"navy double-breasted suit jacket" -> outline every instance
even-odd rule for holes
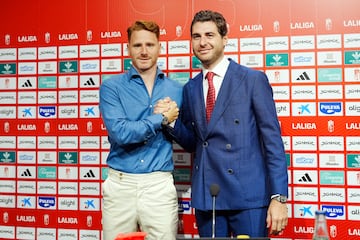
[[[262,207],[268,205],[272,194],[287,195],[288,191],[287,163],[271,87],[267,78],[263,72],[252,70],[229,59],[230,63],[217,97],[215,106],[209,123],[206,122],[203,89],[203,73],[199,74],[184,86],[183,97],[183,104],[181,108],[180,115],[171,133],[178,143],[187,150],[194,153],[194,161],[192,165],[191,195],[192,207],[201,210],[212,210],[212,197],[210,193],[210,186],[215,183],[219,185],[220,189],[216,199],[216,210],[235,210]]]

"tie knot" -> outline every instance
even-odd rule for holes
[[[211,72],[209,71],[206,75],[206,79],[208,79],[208,81],[212,81],[215,74],[213,73],[215,72]]]

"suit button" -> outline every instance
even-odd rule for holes
[[[208,147],[208,142],[203,142],[203,147]]]
[[[229,174],[233,174],[233,169],[229,169],[227,170]]]

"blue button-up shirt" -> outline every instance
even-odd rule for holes
[[[135,68],[131,67],[129,71],[123,74],[116,75],[102,82],[100,89],[100,101],[99,105],[103,120],[107,130],[110,144],[110,152],[107,159],[107,163],[110,168],[130,173],[147,173],[157,171],[172,171],[174,168],[172,157],[172,142],[164,135],[161,123],[163,118],[161,114],[153,114],[154,106],[158,100],[168,97],[177,102],[179,108],[182,100],[182,85],[168,78],[158,68],[154,85],[151,96],[150,97],[142,79]]]

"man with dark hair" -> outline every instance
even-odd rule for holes
[[[226,19],[219,13],[209,10],[196,12],[191,25],[191,41],[194,55],[202,62],[202,71],[184,86],[183,95],[183,104],[171,134],[176,137],[176,141],[189,152],[194,152],[192,175],[191,197],[199,233],[201,237],[211,237],[215,229],[215,237],[226,237],[246,234],[252,237],[266,237],[268,233],[277,234],[284,230],[288,222],[288,215],[286,202],[288,193],[288,186],[287,163],[271,87],[267,77],[264,73],[238,64],[232,60],[225,58],[224,51],[228,39]],[[216,228],[213,229],[212,212],[213,197],[210,190],[213,185],[219,186],[219,191],[216,197]]]
[[[118,234],[123,233],[135,232],[139,229],[147,234],[146,240],[171,240],[176,239],[178,219],[178,206],[177,193],[174,185],[172,173],[174,166],[172,158],[172,143],[164,130],[168,124],[177,119],[182,98],[182,85],[166,77],[164,73],[157,67],[157,60],[160,53],[159,27],[156,23],[147,21],[137,21],[127,29],[128,37],[128,51],[132,61],[132,65],[129,71],[106,80],[100,85],[100,109],[108,134],[110,145],[110,152],[107,159],[107,163],[109,167],[109,174],[103,185],[103,231],[105,240],[113,240]],[[161,109],[153,109],[157,101],[168,98],[174,100]]]

